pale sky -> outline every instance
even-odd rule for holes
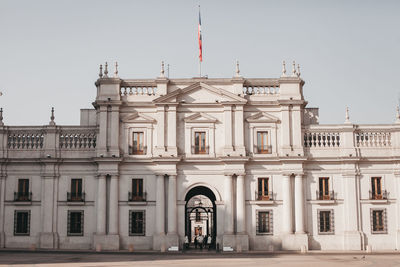
[[[170,78],[190,78],[198,75],[198,45],[197,38],[198,4],[201,4],[203,43],[203,73],[215,78],[234,76],[234,59],[240,60],[241,75],[248,78],[261,77],[276,78],[280,76],[282,59],[290,63],[293,59],[300,64],[302,77],[305,81],[304,94],[309,107],[320,107],[320,123],[343,123],[345,116],[345,107],[349,105],[351,121],[355,123],[392,123],[395,118],[395,110],[400,98],[400,68],[400,1],[348,1],[290,1],[278,0],[252,1],[192,0],[170,1],[155,0],[137,1],[88,1],[0,0],[0,91],[4,92],[0,99],[0,105],[4,110],[4,122],[8,125],[41,125],[49,123],[51,106],[55,107],[56,123],[60,125],[79,124],[79,108],[91,108],[95,97],[96,89],[94,83],[98,76],[98,65],[107,61],[111,63],[118,61],[120,78],[154,78],[158,76],[162,59],[170,65]]]

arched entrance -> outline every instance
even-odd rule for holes
[[[188,238],[190,243],[193,244],[195,236],[203,235],[206,240],[208,235],[211,236],[212,242],[211,241],[212,246],[211,247],[215,248],[216,233],[217,219],[215,202],[216,198],[213,192],[208,188],[204,186],[198,186],[193,188],[186,194],[185,201],[186,201],[185,208],[185,234]]]

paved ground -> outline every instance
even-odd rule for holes
[[[199,266],[203,267],[210,266],[238,266],[242,267],[253,266],[298,266],[311,267],[316,266],[320,267],[343,266],[382,266],[386,267],[395,266],[400,266],[400,253],[376,254],[342,254],[313,253],[307,254],[270,254],[260,253],[230,254],[224,253],[220,254],[210,253],[206,254],[192,253],[183,254],[139,253],[105,253],[83,252],[46,252],[0,251],[0,266],[14,265],[21,266],[25,265],[34,266],[124,266],[187,266],[194,267]]]

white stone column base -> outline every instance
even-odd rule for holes
[[[0,248],[4,248],[5,246],[5,232],[0,232]]]
[[[155,234],[153,237],[153,250],[158,251],[165,252],[167,250],[166,243],[166,238],[165,234]]]
[[[178,153],[177,148],[178,147],[167,147],[167,152],[165,153],[169,156],[173,156],[176,157]]]
[[[39,234],[39,246],[40,248],[49,249],[53,249],[58,248],[58,234],[54,232],[43,232]]]
[[[164,156],[166,153],[165,147],[157,147],[157,145],[154,149],[154,156],[156,156],[160,155]]]
[[[396,240],[396,249],[399,250],[400,250],[400,228],[398,231],[397,229]],[[1,238],[1,234],[0,236]],[[2,244],[1,242],[0,244]]]
[[[169,249],[167,248],[174,247],[179,247],[179,236],[175,233],[176,234],[172,234],[168,233],[166,236],[165,240],[166,246],[167,251]]]
[[[281,234],[282,246],[282,250],[292,250],[300,251],[304,248],[307,252],[308,251],[309,245],[309,239],[308,234],[283,234],[282,236]]]
[[[99,251],[116,251],[120,249],[120,240],[119,235],[101,235],[95,234],[94,237],[93,242],[93,246],[94,250]]]
[[[356,251],[362,250],[362,237],[363,233],[358,231],[345,231],[344,234],[344,250],[358,250]]]
[[[235,251],[239,252],[248,251],[249,249],[249,239],[247,234],[236,234],[238,235],[232,234],[224,234],[222,240],[222,246],[220,246],[220,250],[224,251],[224,247],[230,247],[234,249]]]

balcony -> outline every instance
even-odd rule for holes
[[[193,154],[200,155],[204,155],[202,154],[206,155],[209,154],[209,146],[203,147],[196,146],[192,146],[192,150],[191,153]]]
[[[144,146],[140,149],[136,148],[138,147],[129,146],[129,155],[146,155],[147,153],[147,146]]]
[[[259,201],[270,201],[274,200],[273,193],[272,191],[267,192],[267,195],[265,191],[263,195],[263,193],[259,191],[255,191],[255,199]]]
[[[80,194],[67,192],[67,201],[70,202],[84,202],[85,200],[85,194],[84,192]]]
[[[17,201],[28,202],[32,201],[32,192],[14,192],[14,201]]]
[[[257,154],[271,154],[272,152],[272,146],[254,146],[254,153]]]
[[[133,194],[132,192],[128,192],[128,201],[131,202],[145,202],[146,200],[146,194],[147,196],[146,192],[142,193],[144,194],[142,195]]]
[[[387,200],[388,198],[389,193],[385,190],[381,191],[381,193],[379,194],[375,192],[372,192],[370,189],[369,194],[369,199],[372,200]]]
[[[322,191],[316,191],[316,199],[319,200],[335,200],[335,192],[333,191],[324,192]]]

